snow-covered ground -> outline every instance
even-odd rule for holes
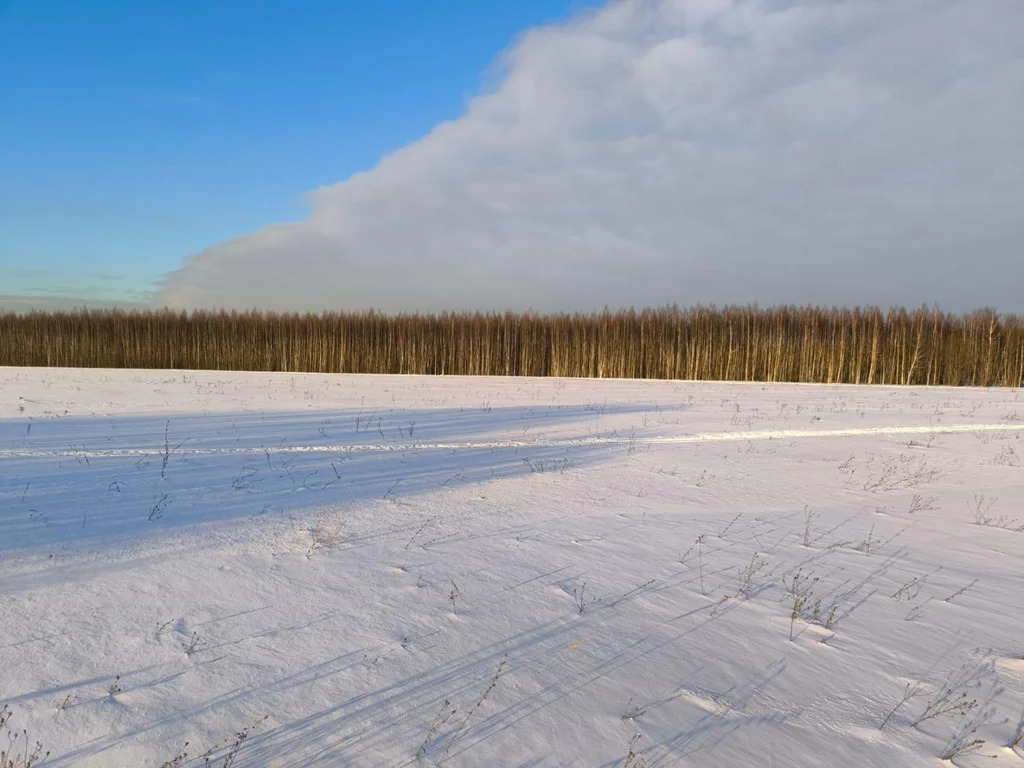
[[[940,755],[963,745],[956,766],[1024,766],[1024,747],[1010,748],[1024,713],[1024,421],[1020,391],[709,383],[9,369],[0,369],[0,702],[10,708],[8,727],[43,743],[52,766],[202,765],[277,766],[886,766],[940,765]]]

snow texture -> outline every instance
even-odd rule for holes
[[[33,369],[0,368],[0,706],[11,708],[9,727],[43,743],[53,766],[221,766],[545,766],[922,766],[964,746],[953,765],[1024,766],[1024,750],[1011,748],[1024,711],[1024,498],[1020,391],[714,383]]]

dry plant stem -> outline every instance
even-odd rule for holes
[[[1008,744],[1009,749],[1019,752],[1024,752],[1024,713],[1023,711]]]
[[[148,520],[152,522],[152,521],[160,519],[163,517],[163,511],[170,502],[169,495],[165,493],[156,498],[148,516]]]
[[[867,555],[870,555],[870,553],[875,525],[873,522],[866,539],[857,547],[862,551]]]
[[[963,586],[944,599],[944,602],[951,602],[956,598],[964,594],[978,583],[979,579],[975,578],[972,582]]]
[[[447,697],[443,702],[435,719],[423,742],[417,752],[417,757],[423,757],[436,738],[441,728],[456,714],[457,710],[451,703]]]
[[[630,739],[627,745],[627,752],[621,768],[646,768],[646,763],[643,759],[638,757],[635,750],[635,746],[641,737],[641,733],[637,732]]]
[[[452,607],[453,614],[456,614],[456,600],[461,598],[461,592],[453,579],[450,579],[452,587],[448,597]]]
[[[918,512],[932,510],[936,509],[935,503],[937,500],[935,496],[924,497],[920,494],[915,494],[907,513],[914,514]]]
[[[242,747],[253,731],[268,719],[269,714],[254,723],[239,730],[234,736],[233,742],[229,739],[222,742],[209,750],[202,756],[204,768],[210,768],[216,764],[213,760],[213,754],[228,745],[228,750],[218,768],[232,768]]]
[[[969,505],[972,512],[973,522],[977,525],[1003,529],[1015,532],[1024,532],[1024,523],[1018,518],[1012,518],[1006,514],[995,516],[991,511],[998,499],[994,498],[986,500],[985,495],[975,495]]]
[[[165,478],[167,466],[172,455],[184,444],[184,440],[180,442],[172,448],[170,444],[169,435],[169,427],[170,421],[168,420],[165,425],[164,447],[161,456],[161,471],[160,475],[161,479]]]
[[[687,558],[693,551],[696,547],[696,541],[682,554],[678,560],[678,564],[684,564]]]
[[[737,582],[737,595],[745,598],[749,597],[754,588],[754,581],[757,576],[767,565],[767,560],[761,557],[755,552],[750,561],[744,568],[739,571]]]
[[[184,764],[188,757],[187,747],[189,747],[189,743],[187,740],[175,756],[161,764],[160,768],[174,768]]]
[[[794,641],[795,622],[799,617],[803,609],[807,599],[807,597],[803,595],[794,595],[793,598],[794,601],[791,613],[791,619],[789,637],[790,642]]]
[[[578,609],[578,613],[581,615],[585,612],[586,602],[585,594],[586,582],[583,582],[578,588],[574,586],[573,593],[574,600]]]
[[[803,547],[809,547],[811,543],[811,539],[810,530],[815,514],[810,508],[811,507],[805,505],[805,515],[803,539]]]
[[[437,764],[440,765],[447,761],[451,749],[453,745],[466,730],[469,722],[472,717],[483,704],[496,686],[501,676],[508,661],[508,657],[506,654],[499,663],[492,677],[490,684],[478,700],[470,710],[451,738],[448,742],[442,755]]]
[[[13,713],[7,705],[2,705],[0,709],[0,735],[7,745],[0,744],[0,768],[33,768],[46,760],[50,751],[44,752],[42,744],[37,741],[31,744],[26,730],[17,731],[10,729],[9,723]]]
[[[624,708],[621,718],[623,720],[632,720],[644,714],[646,710],[633,705],[633,697],[631,697]]]
[[[951,761],[958,757],[961,757],[978,751],[984,746],[985,742],[983,739],[971,738],[977,729],[972,729],[965,734],[961,735],[954,734],[953,738],[947,744],[940,754],[940,759],[944,761]]]
[[[197,651],[202,644],[202,641],[196,631],[193,631],[188,643],[182,646],[186,655],[190,657]]]
[[[649,580],[627,592],[612,602],[608,604],[608,607],[613,607],[635,595],[656,582],[656,579],[649,579]]]
[[[919,592],[921,588],[922,581],[920,577],[914,577],[905,583],[893,593],[890,597],[897,601],[906,596],[909,600],[913,600]]]
[[[951,714],[960,715],[965,715],[978,706],[977,700],[968,699],[966,692],[955,693],[947,683],[933,699],[929,700],[924,711],[911,724],[915,727],[927,720]]]
[[[968,504],[971,510],[975,524],[982,525],[987,525],[991,523],[991,509],[999,499],[991,498],[987,500],[983,494],[976,494]]]
[[[403,548],[403,549],[408,550],[415,540],[419,535],[436,517],[430,517],[419,527]]]
[[[697,538],[696,543],[698,550],[698,557],[699,577],[701,594],[706,596],[706,592],[704,584],[703,571],[703,545],[706,538],[706,534],[702,534]]]
[[[738,513],[728,524],[718,531],[718,537],[722,539],[725,535],[742,516],[742,513]]]
[[[878,730],[884,730],[885,727],[895,715],[899,709],[903,707],[906,703],[915,697],[920,694],[922,685],[919,681],[918,683],[907,683],[903,696],[888,713],[880,725]]]

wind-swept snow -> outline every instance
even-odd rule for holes
[[[13,369],[0,369],[0,700],[12,712],[8,726],[42,742],[53,766],[160,766],[182,755],[177,765],[223,764],[235,748],[235,766],[866,766],[920,766],[952,752],[956,765],[1024,765],[1024,750],[1010,748],[1024,716],[1024,504],[1019,391],[662,382]]]

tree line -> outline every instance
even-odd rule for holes
[[[988,310],[958,315],[927,309],[827,308],[786,306],[631,310],[590,314],[464,313],[387,315],[371,311],[315,314],[211,311],[93,311],[0,313],[0,365],[360,373],[594,377],[782,382],[1000,386],[1021,386],[1024,376],[1024,320]]]

